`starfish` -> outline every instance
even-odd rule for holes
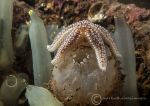
[[[105,71],[107,66],[107,57],[106,53],[105,44],[108,45],[108,46],[112,52],[112,53],[115,57],[116,58],[120,58],[121,56],[112,38],[111,37],[110,33],[104,28],[87,20],[83,20],[72,24],[65,28],[60,32],[58,34],[55,38],[52,44],[47,46],[48,51],[52,52],[58,49],[58,50],[54,58],[51,62],[53,65],[59,62],[68,49],[77,41],[83,38],[87,39],[87,40],[95,52],[97,61],[98,63],[99,68],[103,71]]]

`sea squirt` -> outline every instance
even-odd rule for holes
[[[3,82],[0,89],[0,100],[3,102],[5,106],[15,106],[19,104],[19,98],[21,101],[20,95],[21,97],[21,95],[24,91],[26,89],[27,83],[27,79],[23,76],[27,74],[21,74],[23,75],[19,74],[18,74],[16,75],[11,75],[7,76],[5,80]]]
[[[116,64],[118,60],[121,56],[117,49],[117,48],[109,32],[104,28],[98,25],[94,24],[87,20],[83,20],[73,24],[69,26],[64,29],[57,35],[52,44],[47,46],[48,50],[52,52],[53,51],[54,51],[58,48],[57,52],[53,60],[51,61],[54,66],[53,73],[52,71],[53,76],[52,80],[50,82],[50,87],[52,91],[60,101],[65,102],[63,103],[67,106],[71,106],[80,105],[82,106],[87,105],[94,105],[93,101],[91,100],[93,96],[93,95],[98,94],[101,98],[109,96],[116,96],[114,95],[120,96],[121,92],[122,78],[123,77],[119,67],[121,65],[117,64]],[[111,103],[113,103],[109,101],[105,102],[107,103],[101,103],[105,105]],[[119,103],[121,102],[116,101]]]
[[[135,52],[134,44],[132,36],[132,32],[131,32],[130,28],[126,22],[125,18],[122,16],[119,17],[119,16],[114,18],[115,22],[116,29],[114,35],[116,42],[117,45],[119,50],[122,55],[122,67],[124,71],[124,73],[126,76],[123,90],[125,98],[126,97],[136,97],[138,98],[137,86],[136,77],[136,66],[135,55],[134,50]],[[138,106],[138,100],[133,100],[135,101],[127,101],[125,102],[125,106],[133,105]]]
[[[11,68],[14,61],[14,54],[12,42],[12,38],[11,33],[12,25],[13,9],[13,4],[14,0],[1,0],[0,3],[0,22],[1,20],[0,25],[0,70],[9,70]]]
[[[30,105],[31,106],[63,106],[63,105],[59,100],[58,102],[57,98],[54,97],[53,94],[46,89],[45,88],[32,85],[28,85],[26,88],[26,92],[25,95],[28,100],[28,101]]]
[[[35,85],[40,86],[41,86],[46,83],[48,82],[50,75],[51,77],[50,72],[50,67],[51,69],[50,63],[51,57],[50,53],[46,50],[46,47],[48,43],[48,38],[47,34],[46,29],[43,22],[37,14],[32,10],[30,10],[29,13],[31,19],[31,23],[29,29],[29,35],[32,51],[33,68],[34,72],[33,71],[34,77],[34,81]]]

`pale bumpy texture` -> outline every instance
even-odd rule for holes
[[[84,21],[80,21],[69,26],[62,30],[57,36],[52,44],[47,46],[47,49],[51,52],[55,51],[58,47],[58,49],[57,53],[55,57],[51,62],[53,65],[57,66],[59,63],[64,61],[63,58],[67,51],[73,46],[75,42],[77,42],[82,39],[86,39],[89,43],[92,48],[94,49],[99,68],[103,71],[106,71],[107,64],[107,60],[105,48],[105,44],[109,46],[113,54],[116,58],[120,58],[121,56],[118,51],[116,46],[112,38],[111,37],[110,33],[102,27],[98,25],[94,24],[87,20],[82,20]]]

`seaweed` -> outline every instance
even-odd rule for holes
[[[34,11],[30,10],[29,13],[31,20],[31,24],[29,30],[29,36],[31,44],[32,52],[33,65],[34,75],[34,84],[38,86],[42,86],[45,83],[47,83],[50,77],[50,73],[51,63],[50,65],[51,58],[50,54],[47,50],[46,47],[48,44],[48,39],[47,34],[43,21],[38,17]]]

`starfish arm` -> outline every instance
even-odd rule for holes
[[[56,50],[56,49],[60,47],[61,44],[68,35],[70,33],[72,33],[70,32],[75,30],[73,29],[76,29],[82,25],[82,24],[79,20],[79,22],[72,24],[65,28],[59,33],[58,34],[55,38],[52,44],[51,45],[47,45],[47,47],[48,51],[52,52]],[[84,22],[87,20],[82,21]]]
[[[114,42],[114,41],[111,36],[109,32],[104,28],[100,26],[96,25],[97,29],[101,35],[104,42],[105,43],[108,45],[113,54],[116,58],[121,58],[121,54],[119,52],[115,43]]]
[[[70,33],[72,33],[70,32],[75,30],[73,29],[76,29],[80,27],[81,26],[83,25],[81,24],[88,22],[87,20],[82,20],[84,21],[75,22],[77,23],[72,24],[65,28],[59,33],[58,34],[51,45],[47,45],[47,47],[48,51],[53,52],[54,51],[59,47],[60,47],[61,44],[68,35]]]
[[[105,46],[103,41],[100,35],[98,34],[100,33],[95,33],[95,32],[91,30],[90,34],[88,33],[86,33],[86,35],[88,39],[89,42],[93,48],[95,52],[97,61],[98,63],[99,68],[103,71],[106,71],[107,64],[107,60]]]
[[[63,59],[62,61],[63,57],[68,49],[72,46],[70,45],[74,45],[73,44],[77,39],[78,41],[79,35],[77,31],[79,30],[75,29],[71,34],[70,32],[67,38],[68,39],[65,39],[60,47],[59,47],[57,52],[54,58],[51,62],[54,66],[55,65],[58,63],[63,61]]]
[[[52,52],[55,51],[59,46],[60,48],[61,43],[63,42],[66,37],[66,35],[67,37],[70,32],[71,34],[71,31],[81,26],[85,23],[90,22],[86,20],[82,20],[84,21],[75,22],[77,23],[72,24],[65,28],[59,33],[58,34],[55,38],[52,44],[51,45],[47,45],[47,47],[48,51]]]
[[[56,50],[61,44],[69,33],[73,30],[74,30],[74,27],[70,27],[73,25],[70,26],[65,28],[60,32],[58,34],[55,38],[52,44],[51,45],[47,45],[47,47],[48,51],[52,52]]]

